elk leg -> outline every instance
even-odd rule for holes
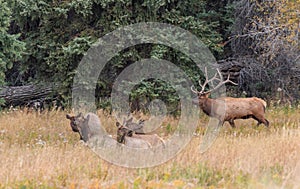
[[[259,119],[255,116],[251,117],[257,121],[257,123],[256,127],[257,127],[263,122],[259,121],[261,120]]]
[[[259,121],[257,125],[261,124],[262,123],[267,127],[269,127],[269,121],[266,119],[262,120],[264,121]]]
[[[261,123],[258,119],[257,122],[258,120],[256,127],[257,129],[259,126],[262,122]]]
[[[257,122],[258,120],[257,126],[259,126],[262,122],[267,128],[269,125],[269,121],[262,116],[253,116],[253,117]]]
[[[233,119],[231,119],[227,122],[229,122],[232,128],[235,128],[235,124]]]
[[[266,127],[269,127],[269,121],[266,119],[264,119],[265,122],[264,123]]]

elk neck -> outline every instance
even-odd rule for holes
[[[198,101],[199,99],[199,105],[202,110],[206,115],[210,116],[212,112],[211,110],[214,99],[211,99],[207,97],[199,96]]]

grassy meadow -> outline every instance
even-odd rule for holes
[[[198,128],[192,140],[184,150],[174,158],[166,163],[152,168],[136,169],[119,167],[102,160],[80,141],[78,133],[73,133],[65,116],[67,112],[63,111],[51,111],[40,114],[35,112],[29,112],[18,110],[0,113],[0,188],[115,188],[211,188],[266,188],[270,189],[283,188],[300,189],[300,109],[284,107],[280,108],[271,108],[267,110],[266,116],[270,123],[270,128],[266,129],[263,125],[256,127],[256,122],[250,119],[236,121],[237,128],[232,129],[227,122],[222,129],[217,139],[210,149],[202,154],[198,150],[209,118],[201,114],[201,120],[198,124]],[[98,111],[102,122],[110,133],[115,132],[115,119],[104,112]],[[176,120],[168,118],[164,121],[163,136],[167,136]]]

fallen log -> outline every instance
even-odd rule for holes
[[[8,86],[0,87],[0,99],[2,99],[5,101],[4,106],[18,106],[25,105],[29,102],[41,100],[46,98],[55,96],[57,85],[53,84],[41,85],[37,84],[39,85],[29,84],[31,85],[19,86]]]

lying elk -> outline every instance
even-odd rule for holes
[[[117,141],[111,137],[107,135],[105,135],[105,131],[100,129],[102,129],[99,119],[97,115],[93,113],[89,113],[83,117],[82,113],[81,113],[76,116],[72,116],[68,114],[67,113],[66,118],[70,120],[70,125],[73,131],[74,132],[78,132],[80,136],[80,139],[84,141],[85,142],[89,142],[90,139],[94,137],[94,138],[98,138],[99,140],[104,139],[106,144],[112,145],[116,145]],[[141,139],[136,138],[126,137],[126,146],[134,148],[150,148],[151,146],[148,142]]]
[[[118,127],[117,136],[117,140],[119,143],[123,143],[126,144],[128,139],[130,139],[134,138],[143,140],[149,143],[151,147],[159,145],[165,145],[164,141],[162,138],[155,134],[138,134],[135,132],[141,130],[144,126],[144,122],[143,120],[136,123],[133,122],[133,118],[129,118],[131,119],[125,120],[124,120],[122,125],[120,122],[116,122],[116,126]]]
[[[227,79],[223,82],[221,73],[217,68],[217,72],[212,79],[208,79],[207,69],[205,67],[205,74],[206,80],[202,85],[199,79],[199,84],[201,88],[201,91],[197,91],[192,85],[191,90],[198,95],[198,100],[193,100],[193,103],[199,104],[204,113],[211,117],[214,117],[218,119],[220,125],[223,125],[225,121],[228,121],[232,127],[235,127],[234,119],[245,119],[252,118],[258,121],[258,125],[262,123],[267,127],[269,126],[269,122],[265,117],[266,102],[261,99],[256,97],[246,98],[241,98],[223,97],[215,99],[209,98],[210,93],[218,89],[226,83],[231,83],[237,86],[237,84],[233,82],[229,79],[231,75],[228,75]],[[206,85],[210,83],[213,84],[214,80],[215,81],[219,82],[213,89],[206,91],[205,90]]]
[[[89,113],[85,116],[84,117],[82,113],[80,113],[76,116],[72,116],[68,114],[67,113],[66,118],[70,120],[70,125],[72,129],[73,132],[78,132],[80,136],[80,140],[82,140],[85,142],[87,142],[91,137],[101,133],[100,131],[101,127],[100,122],[98,116],[92,113]]]

